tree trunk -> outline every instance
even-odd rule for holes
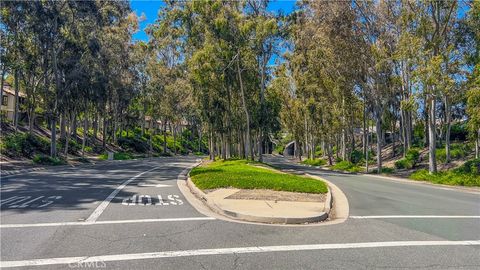
[[[425,142],[424,146],[426,147],[430,145],[429,140],[429,107],[430,107],[428,103],[429,103],[426,97],[424,101],[425,106],[424,111],[425,123],[424,132]]]
[[[167,126],[166,119],[164,119],[163,124],[163,153],[166,154],[167,148],[167,135],[166,137],[167,131]],[[152,125],[153,127],[153,124],[151,121]]]
[[[102,138],[102,144],[104,149],[106,149],[106,135],[107,123],[108,125],[107,121],[106,116],[103,117],[103,121]]]
[[[429,144],[429,172],[432,173],[436,173],[437,171],[436,156],[435,150],[436,152],[436,140],[435,115],[435,98],[432,96],[430,96],[428,101],[429,103],[429,108],[428,112],[429,112],[428,120],[429,134],[428,132]]]
[[[60,140],[65,140],[66,136],[66,128],[65,124],[66,118],[65,120],[65,115],[63,112],[60,116]]]
[[[199,139],[198,140],[198,152],[202,152],[202,134],[201,127],[199,127],[198,130]]]
[[[35,113],[34,108],[30,108],[29,111],[29,133],[32,134],[33,134],[34,123],[35,119]]]
[[[450,161],[450,142],[451,122],[451,113],[450,104],[448,96],[445,96],[445,112],[446,128],[445,141],[446,159],[445,163],[447,163],[447,165]]]
[[[236,62],[237,66],[237,72],[239,80],[240,88],[242,103],[242,107],[244,111],[246,120],[246,140],[245,138],[246,150],[247,150],[246,155],[248,158],[249,154],[252,161],[254,159],[253,148],[251,147],[250,130],[250,117],[245,99],[245,95],[244,90],[242,77],[240,67],[240,56],[238,53]]]
[[[98,127],[98,115],[99,114],[95,113],[93,124],[93,137],[95,141],[97,139]]]
[[[3,97],[4,81],[4,77],[6,72],[6,68],[5,64],[3,64],[2,71],[0,79],[0,107],[3,106]],[[0,131],[1,129],[1,124],[0,126]]]
[[[84,157],[85,153],[85,148],[87,139],[88,121],[87,115],[88,114],[84,113],[84,121],[83,130],[82,147],[82,157]]]
[[[376,120],[376,124],[377,144],[377,173],[381,175],[382,169],[382,129],[381,112],[379,111],[377,113]]]
[[[18,129],[18,122],[19,104],[19,79],[18,77],[19,75],[17,70],[15,70],[14,75],[15,93],[15,97],[14,102],[15,102],[13,119],[14,123],[14,129],[16,133]]]
[[[392,121],[392,129],[391,133],[392,139],[392,158],[396,157],[395,156],[395,128],[396,120],[394,121]]]
[[[480,149],[479,151],[480,145],[480,129],[478,129],[476,138],[475,143],[476,141],[475,146],[475,157],[476,159],[480,158]]]
[[[174,154],[177,155],[177,151],[176,138],[176,124],[171,125],[173,126],[173,131],[172,129],[173,134],[174,144]]]
[[[64,155],[66,160],[68,160],[68,154],[69,142],[71,134],[71,129],[68,133],[67,131],[66,137],[64,151]],[[71,123],[71,120],[70,121]]]

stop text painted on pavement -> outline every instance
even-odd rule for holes
[[[179,195],[167,195],[165,200],[161,195],[153,196],[153,198],[149,195],[133,195],[133,196],[125,198],[122,201],[122,205],[126,205],[130,206],[137,205],[148,206],[146,205],[168,206],[176,206],[183,205],[183,201],[181,200]]]

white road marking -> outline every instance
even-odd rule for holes
[[[349,216],[349,218],[356,219],[386,219],[397,218],[395,219],[402,218],[417,218],[421,219],[423,218],[428,219],[430,218],[437,219],[479,219],[480,217],[480,216],[456,216],[436,215],[386,215],[384,216]]]
[[[20,198],[18,196],[14,196],[9,198],[8,198],[0,201],[0,206],[12,201],[18,199],[16,198]]]
[[[165,222],[173,222],[194,221],[215,220],[215,218],[209,217],[191,217],[187,218],[176,218],[154,219],[149,219],[127,220],[113,220],[109,221],[81,222],[70,222],[48,223],[44,223],[22,224],[0,224],[0,229],[15,228],[41,227],[71,226],[84,226],[95,225],[114,224],[137,223],[142,223]]]
[[[139,183],[138,186],[141,187],[161,187],[159,188],[164,187],[171,187],[171,185],[161,184],[151,184]]]
[[[93,256],[71,257],[57,258],[39,259],[16,261],[2,261],[2,267],[18,267],[33,266],[52,265],[73,264],[99,262],[124,261],[148,259],[169,258],[195,256],[222,255],[272,252],[293,251],[328,250],[343,249],[368,248],[397,247],[428,246],[476,246],[480,245],[480,240],[471,240],[469,241],[404,241],[382,242],[349,243],[329,244],[295,245],[271,246],[262,246],[231,248],[209,249],[186,250],[176,251],[168,251],[144,253]]]
[[[148,205],[152,205],[152,201],[151,196],[147,195],[140,195],[138,201],[139,205],[143,205],[144,206]],[[143,198],[147,199],[146,200],[146,202],[144,202]]]
[[[138,174],[124,182],[119,186],[103,201],[94,211],[86,220],[88,222],[93,222],[97,220],[98,218],[103,212],[107,207],[109,204],[122,189],[137,178],[146,173],[154,170],[160,167],[156,167]]]

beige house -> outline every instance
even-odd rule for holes
[[[1,108],[2,116],[11,121],[13,121],[14,117],[15,103],[15,90],[9,85],[5,83],[4,85],[2,98],[1,103]],[[19,91],[18,96],[19,100],[19,104],[25,103],[24,102],[25,98],[25,94]]]

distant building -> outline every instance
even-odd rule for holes
[[[2,117],[4,117],[9,120],[12,121],[14,120],[15,102],[15,91],[9,84],[5,83],[4,85],[2,98],[1,103],[1,107]],[[18,93],[19,104],[23,104],[25,101],[25,95],[22,91]]]

